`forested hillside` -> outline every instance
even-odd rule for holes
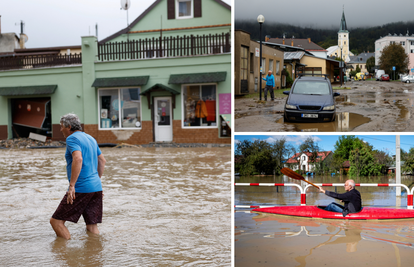
[[[393,33],[406,35],[408,29],[408,31],[410,36],[414,34],[414,21],[409,22],[397,22],[375,27],[357,28],[348,28],[350,39],[350,49],[355,55],[365,51],[374,52],[375,44],[376,40],[389,34],[395,35]],[[262,30],[263,36],[269,35],[272,38],[282,38],[284,34],[288,38],[294,37],[303,39],[310,38],[314,42],[324,48],[327,48],[337,44],[338,39],[337,34],[339,27],[335,29],[319,29],[307,27],[302,27],[279,23],[266,22],[262,26]],[[259,40],[259,26],[256,21],[236,20],[235,23],[235,29],[243,30],[250,33],[253,40]]]

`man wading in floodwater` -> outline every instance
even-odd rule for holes
[[[321,186],[320,188],[319,186],[320,192],[324,193],[329,196],[340,200],[344,202],[344,206],[341,205],[334,202],[330,203],[325,209],[326,210],[336,212],[341,212],[345,218],[346,214],[358,212],[362,209],[361,198],[360,193],[355,188],[355,182],[352,180],[346,180],[344,187],[347,192],[342,194],[337,194],[337,193],[324,190]]]
[[[65,156],[67,163],[67,174],[69,181],[69,188],[49,222],[58,236],[70,240],[70,234],[65,225],[66,220],[76,223],[82,214],[85,221],[87,230],[95,234],[99,234],[97,224],[102,222],[102,190],[101,177],[104,171],[106,161],[99,148],[95,139],[82,131],[81,123],[76,114],[68,114],[61,117],[60,123],[61,127],[61,131],[66,139],[66,151]]]

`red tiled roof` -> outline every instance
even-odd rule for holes
[[[309,158],[312,154],[311,152],[299,152],[301,153],[297,153],[287,160],[286,163],[298,163],[298,162],[297,158],[301,156],[302,154],[306,154]],[[318,152],[317,156],[318,156],[316,160],[317,162],[325,160],[327,156],[331,153],[333,152],[331,151],[324,151],[322,152]],[[310,161],[308,162],[312,162],[314,161]]]
[[[342,165],[343,168],[349,168],[350,166],[350,162],[349,161],[345,161]]]

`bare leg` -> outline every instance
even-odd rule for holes
[[[56,220],[58,219],[51,218],[50,221],[50,223],[55,232],[57,236],[62,237],[68,240],[71,236],[69,231],[64,224],[65,224],[65,221],[61,220]]]
[[[88,224],[90,225],[86,225],[86,229],[90,232],[94,234],[98,234],[100,233],[98,228],[97,224]]]

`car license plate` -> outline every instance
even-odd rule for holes
[[[301,114],[301,117],[306,118],[318,118],[318,114]]]

